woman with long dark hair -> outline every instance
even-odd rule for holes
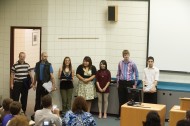
[[[103,118],[107,118],[107,113],[108,103],[109,89],[109,85],[111,81],[111,74],[109,70],[107,68],[107,62],[104,60],[102,60],[99,65],[100,69],[100,70],[97,71],[96,76],[96,82],[98,101],[99,114],[99,118],[103,117],[102,116],[102,96],[104,99],[104,114]]]
[[[64,113],[69,110],[71,109],[72,94],[73,92],[73,83],[74,71],[72,67],[71,60],[69,57],[65,57],[63,63],[62,67],[59,70],[58,76],[60,80],[60,91],[62,99],[62,112]]]
[[[77,95],[79,96],[83,96],[87,102],[88,110],[89,113],[91,108],[91,103],[94,98],[95,94],[94,89],[94,85],[93,81],[95,77],[96,73],[96,67],[92,65],[92,61],[90,57],[89,56],[85,56],[87,57],[84,57],[83,62],[82,64],[78,66],[76,73],[77,78],[79,79],[78,84],[78,90]]]

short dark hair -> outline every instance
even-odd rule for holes
[[[87,108],[88,109],[86,100],[81,96],[77,96],[79,97],[76,97],[73,103],[72,108],[72,112],[75,113],[82,113],[82,111],[83,111],[87,112]]]
[[[182,119],[184,120],[179,120],[176,125],[177,126],[190,126],[190,121],[186,120]]]
[[[89,56],[85,56],[83,60],[84,63],[84,61],[89,62],[89,67],[91,70],[92,65],[92,61],[90,57]],[[84,66],[84,65],[83,64],[83,66]]]
[[[42,104],[43,108],[47,108],[51,106],[52,106],[52,97],[50,95],[46,95],[42,97]]]
[[[20,52],[19,54],[19,58],[22,54],[25,54],[25,52]]]
[[[9,98],[5,98],[3,101],[2,105],[4,110],[7,111],[9,111],[10,104],[14,101],[13,100]]]
[[[154,61],[154,57],[150,56],[147,58],[147,61],[151,59],[152,60]]]
[[[10,105],[10,109],[9,107],[10,111],[10,112],[12,115],[16,115],[19,114],[22,107],[21,103],[17,101],[13,101]]]
[[[161,126],[160,120],[160,116],[159,116],[157,111],[151,111],[147,114],[146,119],[146,120],[147,121],[143,122],[143,126]]]
[[[107,70],[107,62],[105,60],[101,60],[99,66],[101,70],[101,64],[105,65],[105,69]]]

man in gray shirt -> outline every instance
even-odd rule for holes
[[[52,107],[52,97],[49,95],[45,95],[44,97],[43,95],[42,102],[43,109],[39,110],[38,109],[35,113],[35,125],[38,126],[43,126],[43,125],[45,122],[50,125],[51,124],[55,124],[57,126],[62,126],[62,121],[59,114],[59,109],[55,108],[54,110]]]

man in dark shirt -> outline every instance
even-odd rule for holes
[[[45,83],[50,81],[51,79],[52,85],[52,91],[56,90],[54,77],[53,74],[53,69],[51,63],[50,64],[47,60],[48,56],[46,52],[43,52],[41,55],[41,61],[37,62],[35,68],[35,73],[34,78],[33,89],[36,90],[36,95],[35,106],[34,110],[36,111],[37,110],[42,109],[41,102],[41,97],[42,97],[48,94],[49,93],[42,85]],[[36,84],[37,81],[37,86]]]

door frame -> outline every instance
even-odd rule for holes
[[[14,37],[15,29],[39,29],[40,31],[40,42],[39,40],[40,44],[39,42],[40,46],[40,52],[39,57],[40,55],[39,59],[40,61],[41,55],[41,40],[42,36],[41,38],[42,32],[42,27],[37,27],[23,26],[11,26],[10,35],[10,71],[11,69],[11,68],[14,63]]]

